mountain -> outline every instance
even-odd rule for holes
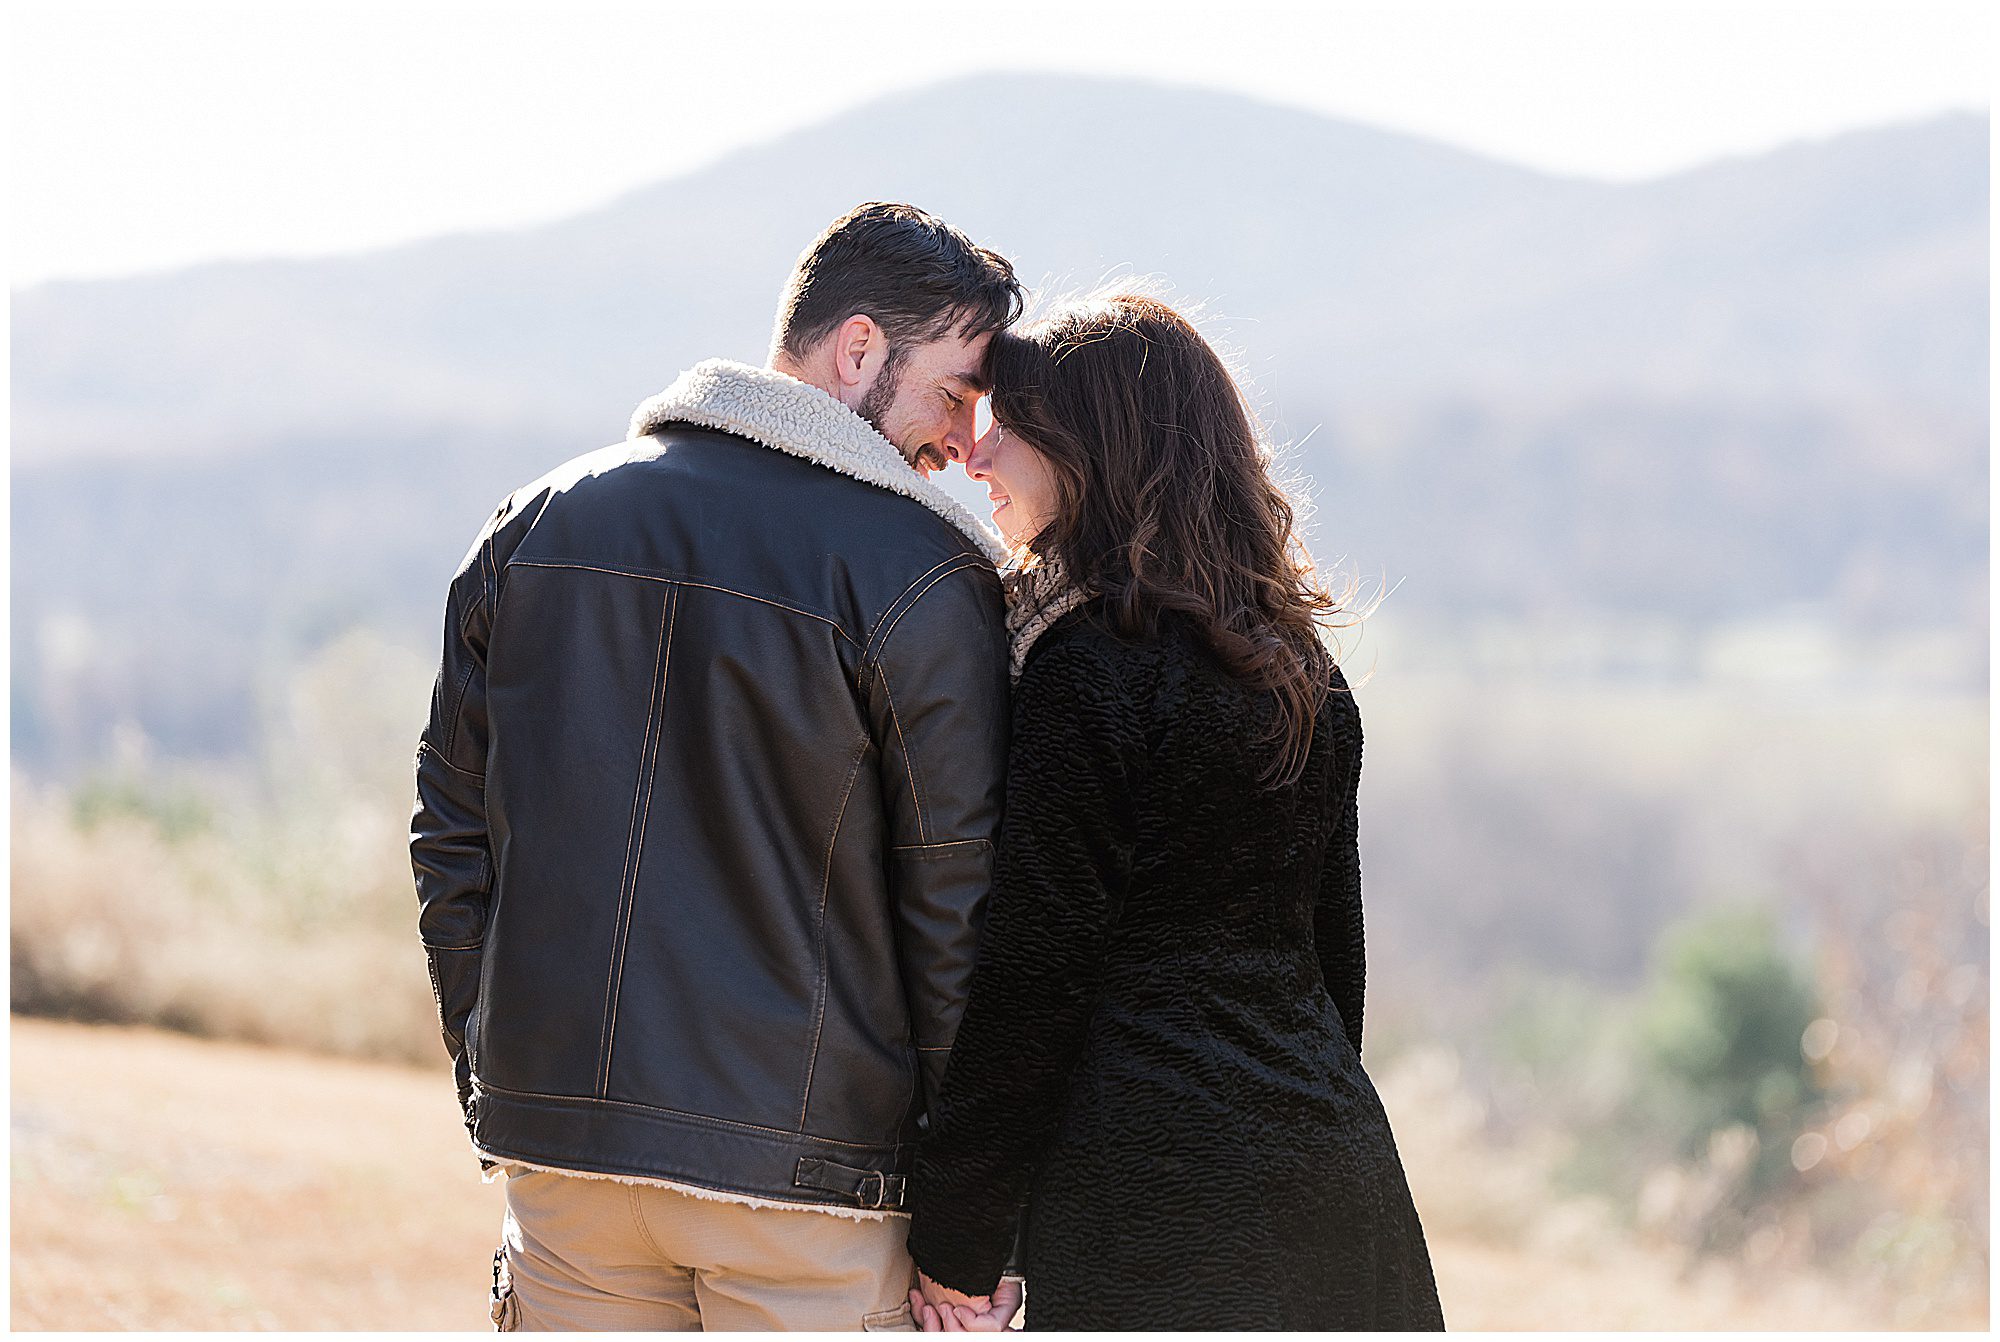
[[[713,353],[762,360],[777,289],[798,250],[829,220],[863,198],[914,199],[1017,258],[1027,279],[1058,272],[1088,280],[1120,262],[1168,272],[1191,293],[1216,295],[1233,309],[1268,316],[1305,263],[1325,293],[1368,283],[1388,251],[1405,252],[1460,218],[1511,211],[1574,188],[1438,147],[1237,98],[1150,87],[1042,77],[983,79],[862,109],[562,224],[525,232],[450,238],[376,254],[316,261],[227,264],[137,280],[47,285],[16,297],[16,430],[22,455],[115,453],[141,435],[158,450],[237,453],[338,415],[340,422],[545,423],[569,432],[621,429],[625,410],[690,361]]]
[[[696,357],[762,358],[776,289],[797,250],[829,219],[865,197],[914,199],[1015,257],[1026,277],[1092,282],[1114,266],[1161,274],[1220,313],[1254,322],[1240,338],[1287,393],[1305,382],[1340,398],[1494,391],[1553,399],[1601,392],[1920,400],[1984,406],[1987,121],[1969,114],[1855,135],[1629,187],[1559,180],[1413,139],[1222,94],[1049,76],[989,76],[867,107],[554,226],[323,260],[224,264],[139,279],[49,284],[15,295],[16,460],[128,452],[238,453],[319,425],[544,424],[563,432],[619,429],[626,409]]]
[[[499,494],[572,454],[619,437],[632,406],[702,356],[762,361],[777,290],[798,250],[830,219],[864,198],[912,199],[1007,253],[1038,289],[1088,286],[1108,274],[1156,275],[1201,307],[1318,500],[1316,546],[1404,583],[1395,602],[1415,614],[1506,619],[1657,615],[1687,622],[1803,607],[1869,622],[1985,629],[1988,120],[1967,113],[1838,137],[1628,186],[1553,178],[1417,139],[1215,92],[1047,75],[992,75],[881,101],[553,225],[319,260],[222,264],[132,279],[42,285],[13,295],[16,754],[49,760],[90,756],[122,716],[172,750],[238,751],[255,732],[258,685],[341,628],[363,623],[427,648],[444,577]]]

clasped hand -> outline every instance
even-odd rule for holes
[[[912,1313],[923,1331],[1006,1331],[1024,1296],[1020,1278],[1003,1277],[991,1296],[969,1296],[942,1286],[918,1270],[919,1287],[910,1292]]]

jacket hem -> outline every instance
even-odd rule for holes
[[[724,1190],[662,1177],[610,1173],[545,1164],[484,1149],[474,1143],[473,1150],[484,1161],[495,1163],[481,1172],[482,1183],[493,1183],[507,1175],[509,1166],[573,1177],[663,1188],[704,1200],[728,1202],[755,1208],[794,1211],[812,1211],[854,1220],[879,1221],[894,1217],[908,1219],[908,1212],[841,1207],[827,1204],[789,1201]]]
[[[660,1186],[695,1197],[774,1209],[815,1211],[861,1221],[908,1215],[897,1208],[868,1207],[798,1182],[801,1166],[809,1160],[895,1175],[905,1173],[907,1149],[892,1143],[869,1146],[741,1125],[614,1101],[493,1090],[475,1078],[471,1145],[482,1161],[629,1184]]]

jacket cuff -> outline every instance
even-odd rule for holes
[[[909,1252],[918,1269],[938,1284],[967,1295],[982,1296],[993,1294],[1013,1254],[1016,1226],[1010,1221],[1000,1235],[943,1235],[920,1214],[914,1218],[908,1240]]]

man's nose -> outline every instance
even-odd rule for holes
[[[967,462],[979,439],[978,426],[979,410],[984,398],[967,399],[952,416],[949,428],[943,440],[946,453],[953,462]]]
[[[955,462],[964,462],[968,460],[976,448],[976,435],[970,423],[955,418],[943,440],[943,446],[948,456]]]

